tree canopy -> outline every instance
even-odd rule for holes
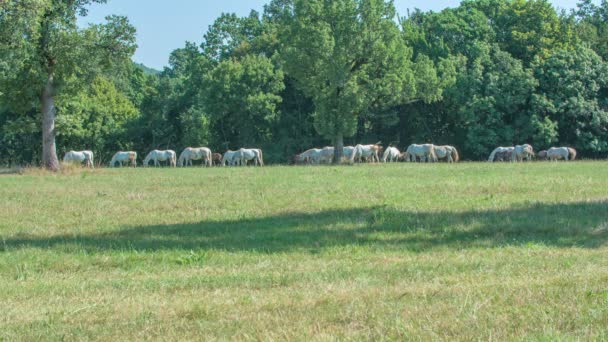
[[[170,54],[168,67],[158,72],[129,61],[135,49],[135,30],[124,17],[110,15],[105,23],[81,29],[76,26],[77,15],[85,15],[89,6],[106,0],[9,0],[0,2],[0,164],[32,164],[58,168],[55,148],[60,154],[73,149],[92,149],[102,162],[119,149],[134,149],[142,154],[153,148],[181,149],[188,146],[206,145],[219,152],[240,147],[262,147],[271,162],[286,162],[291,154],[313,147],[378,142],[400,146],[425,142],[454,145],[462,149],[464,159],[482,159],[497,145],[530,143],[541,149],[556,145],[571,145],[586,157],[605,157],[608,152],[608,1],[579,0],[578,7],[568,12],[556,10],[548,0],[463,0],[460,6],[437,12],[412,11],[399,18],[391,0],[271,0],[261,13],[254,11],[243,17],[229,13],[223,14],[210,26],[200,42],[189,42]]]

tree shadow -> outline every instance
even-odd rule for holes
[[[455,249],[486,248],[515,245],[540,244],[561,247],[597,248],[604,245],[608,239],[608,201],[561,204],[537,204],[500,210],[455,212],[412,212],[396,210],[390,207],[371,207],[343,210],[330,210],[313,213],[292,213],[259,218],[219,221],[206,221],[190,224],[127,227],[108,233],[56,236],[52,237],[18,236],[7,238],[0,246],[0,251],[28,248],[98,251],[121,250],[155,251],[166,250],[199,250],[256,251],[266,253],[277,253],[298,250],[314,253],[328,247],[356,245],[389,248],[421,252],[441,248]]]

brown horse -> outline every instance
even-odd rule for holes
[[[350,162],[353,163],[356,161],[369,161],[371,158],[371,162],[380,162],[380,157],[384,150],[380,142],[377,143],[372,145],[362,145],[360,144],[355,146],[354,150],[350,157]]]
[[[221,165],[222,159],[223,158],[222,154],[218,153],[213,153],[212,155],[212,159],[213,165],[217,166]]]

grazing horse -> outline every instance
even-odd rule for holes
[[[355,151],[355,147],[353,146],[345,146],[343,149],[343,160],[345,161],[350,160],[352,156]]]
[[[149,162],[152,160],[155,166],[160,166],[159,162],[168,161],[171,167],[177,167],[176,156],[176,152],[172,150],[167,150],[163,151],[159,150],[152,150],[146,157],[143,162],[144,167],[148,167]]]
[[[534,152],[532,146],[528,144],[523,144],[525,145],[515,145],[512,157],[512,161],[517,162],[521,162],[525,160],[532,160],[534,156]]]
[[[63,161],[65,163],[80,163],[85,162],[85,166],[92,168],[94,168],[93,156],[93,152],[91,151],[70,151],[65,154]]]
[[[214,166],[216,166],[221,165],[223,157],[222,154],[218,153],[213,153],[212,156],[212,162]]]
[[[263,153],[261,149],[250,149],[242,148],[236,152],[235,159],[237,165],[247,166],[248,162],[252,160],[254,161],[255,166],[264,166],[263,157]]]
[[[124,162],[128,163],[127,164],[131,163],[132,167],[136,167],[137,163],[137,153],[132,151],[128,151],[126,152],[120,151],[115,154],[112,158],[109,164],[111,168],[112,167],[115,167],[117,162],[122,167]]]
[[[323,149],[313,148],[295,156],[294,160],[296,164],[300,163],[301,164],[319,164],[321,160],[322,150]]]
[[[321,152],[320,159],[319,163],[324,163],[331,164],[333,160],[335,151],[335,147],[327,146],[329,147],[324,147]]]
[[[497,153],[512,152],[514,149],[514,147],[497,147],[497,148],[493,150],[488,159],[488,162],[492,162],[496,161],[496,155]]]
[[[443,146],[434,146],[434,151],[436,154],[438,159],[447,161],[449,163],[458,162],[459,160],[459,155],[457,149],[452,146],[447,145]]]
[[[537,153],[537,159],[540,160],[547,160],[548,158],[548,152],[547,150],[543,150]]]
[[[352,164],[356,160],[360,162],[364,159],[371,158],[373,162],[380,162],[380,158],[379,156],[382,152],[382,148],[380,145],[380,141],[376,144],[370,145],[363,145],[359,144],[355,146],[354,150],[349,159]]]
[[[416,162],[418,157],[422,162],[437,162],[438,160],[435,150],[434,145],[430,144],[423,144],[421,145],[417,144],[413,144],[409,146],[404,154],[404,158],[406,162]]]
[[[212,153],[210,149],[205,147],[196,148],[188,147],[181,153],[179,158],[178,165],[182,167],[185,166],[193,165],[192,160],[202,160],[204,166],[211,167],[212,165]]]
[[[382,158],[382,162],[386,163],[387,162],[398,162],[402,154],[397,148],[391,146],[386,149],[384,153]]]
[[[506,151],[498,152],[495,154],[493,162],[497,162],[501,161],[503,162],[512,161],[513,150],[504,150]]]
[[[552,161],[556,161],[562,159],[566,161],[570,161],[568,160],[574,161],[576,158],[577,153],[575,149],[567,147],[553,147],[547,151],[547,155],[548,159]]]
[[[238,151],[234,151],[228,150],[229,151],[225,152],[222,158],[221,162],[221,166],[227,166],[225,165],[231,166],[235,166],[237,160],[236,156],[237,158]]]

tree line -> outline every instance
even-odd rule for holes
[[[253,11],[245,17],[224,13],[210,26],[200,42],[189,42],[171,53],[168,67],[158,73],[130,61],[135,49],[135,30],[125,17],[109,16],[105,23],[82,29],[76,25],[77,16],[86,14],[87,5],[106,0],[6,0],[0,6],[0,165],[42,165],[55,170],[58,166],[55,150],[60,155],[71,149],[91,149],[100,161],[107,161],[117,150],[181,149],[190,146],[209,146],[215,151],[251,147],[263,148],[268,162],[287,162],[291,155],[314,146],[380,142],[401,147],[414,142],[456,145],[465,159],[479,160],[498,146],[528,143],[542,149],[559,144],[575,147],[583,157],[600,158],[608,154],[608,1],[581,0],[572,11],[557,11],[548,0],[463,0],[460,6],[437,12],[414,11],[398,14],[391,0],[271,0],[261,13]]]

